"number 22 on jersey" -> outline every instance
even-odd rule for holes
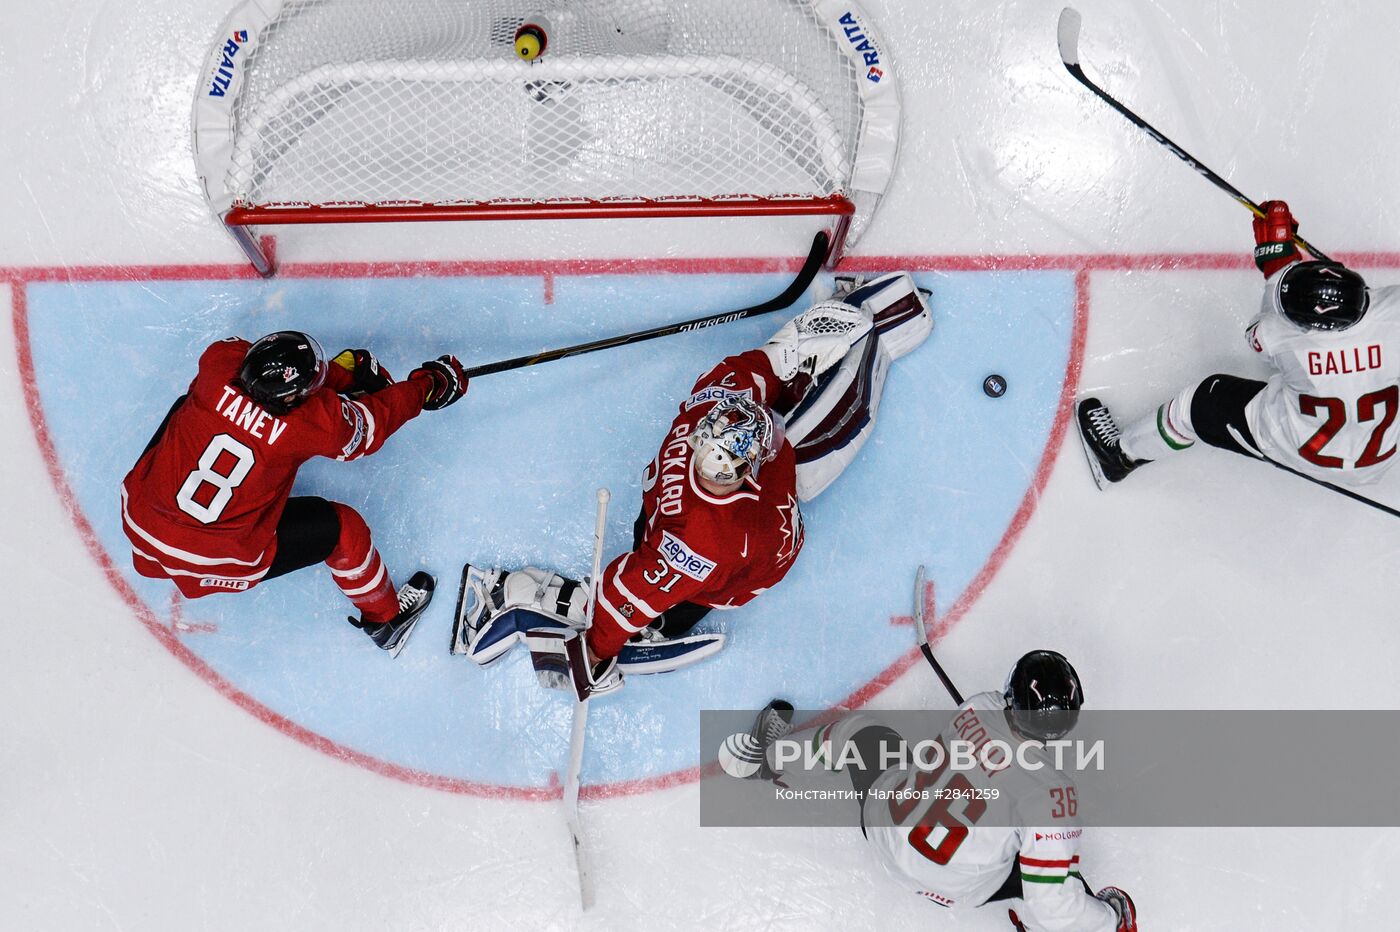
[[[1298,397],[1300,413],[1308,417],[1325,417],[1324,421],[1313,436],[1298,449],[1299,455],[1312,464],[1321,468],[1342,469],[1345,465],[1343,458],[1322,451],[1347,424],[1348,413],[1344,399],[1303,394]],[[1356,422],[1363,423],[1378,421],[1363,451],[1354,464],[1355,469],[1378,465],[1391,457],[1397,451],[1394,445],[1384,452],[1379,450],[1386,434],[1395,420],[1400,399],[1400,387],[1393,385],[1361,396],[1356,401]]]

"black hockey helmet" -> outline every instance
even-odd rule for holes
[[[1024,735],[1042,740],[1050,740],[1062,737],[1074,729],[1083,700],[1083,691],[1077,672],[1062,654],[1048,650],[1034,650],[1020,658],[1008,675],[1004,691],[1009,716],[1016,729]]]
[[[1369,306],[1369,295],[1366,284],[1360,275],[1337,262],[1309,261],[1293,264],[1284,270],[1278,288],[1278,310],[1294,324],[1305,329],[1340,331],[1351,327],[1362,318]]]
[[[250,347],[239,370],[238,380],[243,390],[272,414],[284,414],[296,407],[308,396],[323,385],[326,377],[326,362],[323,351],[315,339],[304,333],[296,331],[279,331],[264,336]]]

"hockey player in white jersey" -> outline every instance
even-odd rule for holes
[[[1265,382],[1218,373],[1191,385],[1152,412],[1120,430],[1107,406],[1095,398],[1084,398],[1078,406],[1079,430],[1097,483],[1102,488],[1149,462],[1190,447],[1197,441],[1257,458],[1266,458],[1322,481],[1355,485],[1377,481],[1395,460],[1397,408],[1400,404],[1400,287],[1368,288],[1360,275],[1336,262],[1302,261],[1293,240],[1297,226],[1285,201],[1268,201],[1260,206],[1266,216],[1254,219],[1256,262],[1267,279],[1261,309],[1245,332],[1250,348],[1266,357],[1277,371]]]
[[[1094,895],[1080,873],[1078,803],[1074,781],[1054,766],[1053,755],[1039,753],[1040,770],[1012,766],[1000,770],[939,768],[928,770],[898,766],[886,770],[850,764],[886,761],[886,750],[904,744],[898,732],[860,713],[819,728],[810,739],[815,748],[827,748],[861,798],[861,828],[877,857],[896,879],[930,902],[956,911],[1004,903],[1014,928],[1028,932],[1137,932],[1136,911],[1130,896],[1111,886]],[[1003,692],[987,691],[968,698],[938,740],[947,748],[956,740],[982,748],[997,740],[1015,748],[1028,740],[1051,741],[1072,731],[1084,699],[1075,668],[1058,652],[1038,649],[1023,656],[1010,672]],[[757,717],[752,735],[766,749],[789,732],[792,706],[777,699]],[[781,781],[788,778],[765,765],[756,776]]]

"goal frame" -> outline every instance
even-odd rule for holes
[[[460,203],[339,201],[323,203],[247,203],[230,192],[225,181],[238,148],[246,143],[240,135],[237,109],[247,68],[263,31],[280,16],[285,0],[246,0],[226,17],[210,52],[195,95],[192,118],[192,138],[197,172],[212,210],[260,276],[273,276],[276,262],[258,232],[260,226],[358,223],[510,220],[627,219],[754,217],[825,217],[830,246],[824,267],[834,268],[868,222],[892,176],[899,148],[900,100],[892,64],[868,17],[856,5],[835,0],[792,0],[813,10],[863,78],[855,82],[861,101],[861,118],[850,171],[840,192],[821,196],[632,197],[527,199],[507,198]]]

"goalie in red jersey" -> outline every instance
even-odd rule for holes
[[[397,590],[360,515],[349,506],[315,497],[290,497],[300,464],[318,455],[346,462],[376,452],[395,431],[422,411],[444,408],[462,397],[468,387],[459,362],[449,355],[425,363],[397,384],[366,349],[346,350],[328,365],[318,343],[305,333],[281,330],[252,343],[231,337],[205,349],[188,392],[176,401],[121,487],[122,516],[136,570],[145,577],[170,579],[187,598],[248,589],[264,581],[322,561],[330,567],[335,582],[361,613],[349,620],[395,657],[433,595],[434,577],[418,572]]]
[[[613,559],[600,574],[591,629],[579,634],[590,594],[587,586],[533,566],[512,572],[465,567],[452,648],[484,666],[525,638],[548,685],[571,685],[581,698],[618,688],[622,674],[667,672],[702,660],[723,648],[723,633],[688,633],[710,610],[738,608],[783,579],[794,563],[805,541],[800,502],[815,498],[849,465],[872,429],[889,363],[923,343],[933,324],[924,296],[904,272],[863,283],[848,280],[831,300],[820,302],[784,326],[765,346],[725,359],[695,383],[643,477],[641,512],[635,525],[633,549]],[[546,676],[550,670],[568,669],[568,677]]]

